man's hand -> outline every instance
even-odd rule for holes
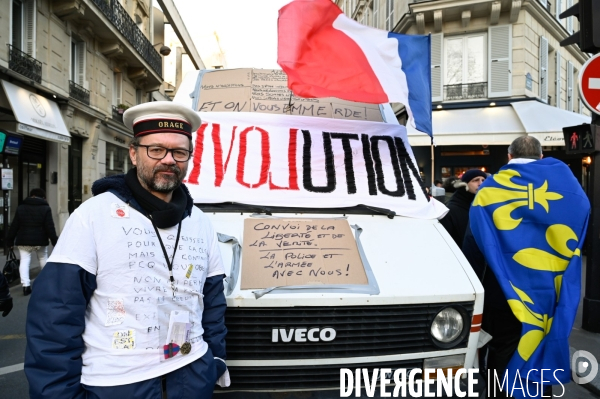
[[[3,311],[2,316],[5,317],[10,313],[13,307],[13,303],[12,298],[10,298],[0,301],[0,311]]]

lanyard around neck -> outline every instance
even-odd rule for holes
[[[179,222],[177,234],[174,246],[173,254],[170,261],[167,252],[160,235],[158,229],[154,223],[151,217],[150,218],[151,222],[155,230],[158,239],[162,249],[168,268],[170,276],[170,281],[173,294],[173,297],[175,297],[175,282],[172,271],[173,267],[173,262],[175,258],[175,254],[177,249],[178,243],[180,236],[181,227],[182,223],[181,221]]]

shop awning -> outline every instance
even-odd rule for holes
[[[2,80],[1,83],[8,102],[15,116],[16,122],[3,122],[1,126],[18,133],[43,139],[56,142],[69,144],[71,137],[66,127],[57,103],[35,93],[6,81]]]
[[[535,101],[512,102],[510,106],[443,110],[433,111],[433,132],[436,145],[509,145],[517,136],[530,135],[535,137],[545,146],[559,146],[564,145],[562,127],[577,125],[590,122],[590,117],[564,110]],[[432,144],[430,138],[426,135],[417,131],[411,127],[407,126],[409,141],[412,146],[423,146]]]

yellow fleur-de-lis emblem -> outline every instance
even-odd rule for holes
[[[513,257],[516,262],[528,268],[541,271],[546,271],[555,273],[559,273],[555,278],[555,289],[558,302],[562,280],[562,275],[568,266],[573,256],[580,256],[580,251],[577,247],[572,251],[567,244],[571,239],[578,243],[578,238],[574,231],[567,225],[557,224],[548,227],[545,236],[547,242],[554,251],[563,257],[561,257],[546,251],[535,248],[526,248],[517,252]]]
[[[519,342],[517,350],[519,355],[526,361],[531,357],[543,339],[550,331],[552,325],[553,317],[549,318],[547,314],[540,314],[532,311],[526,303],[534,304],[530,297],[523,291],[516,287],[511,283],[512,288],[518,296],[519,300],[509,298],[508,302],[515,316],[521,323],[525,323],[536,327],[529,331],[522,336]]]
[[[563,275],[573,256],[580,256],[580,251],[577,247],[572,251],[568,246],[568,242],[572,240],[578,243],[578,237],[570,227],[562,224],[556,224],[548,227],[545,236],[547,242],[553,250],[561,256],[535,248],[526,248],[517,252],[513,257],[516,262],[523,266],[534,270],[558,273],[554,279],[554,284],[558,303]],[[526,362],[537,348],[543,339],[550,331],[553,319],[546,314],[540,314],[533,312],[527,303],[534,304],[530,297],[523,291],[516,287],[511,282],[511,286],[520,300],[512,299],[508,300],[509,305],[519,321],[536,327],[522,336],[518,346],[518,353]]]
[[[499,207],[493,213],[493,220],[497,229],[502,230],[513,230],[521,223],[522,218],[517,219],[512,218],[511,214],[516,208],[527,206],[530,211],[534,209],[535,203],[540,204],[548,214],[549,210],[549,205],[548,201],[563,199],[562,195],[548,191],[548,183],[547,179],[539,188],[534,188],[533,183],[529,183],[526,185],[515,184],[511,179],[514,177],[522,177],[516,170],[507,169],[500,172],[493,177],[496,182],[506,188],[490,187],[485,187],[480,189],[473,203],[473,206],[487,206],[507,202],[506,204]]]

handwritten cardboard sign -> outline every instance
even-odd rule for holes
[[[377,104],[370,104],[353,102],[332,98],[303,98],[293,95],[287,86],[287,76],[282,70],[272,69],[257,69],[244,68],[238,69],[210,71],[202,77],[198,111],[209,112],[250,112],[286,115],[314,116],[328,118],[352,120],[382,121],[381,113]]]
[[[313,285],[332,284],[357,284],[366,285],[368,282],[355,240],[347,220],[343,219],[303,219],[247,218],[244,224],[244,236],[242,254],[242,270],[241,289],[259,289],[277,286]]]

